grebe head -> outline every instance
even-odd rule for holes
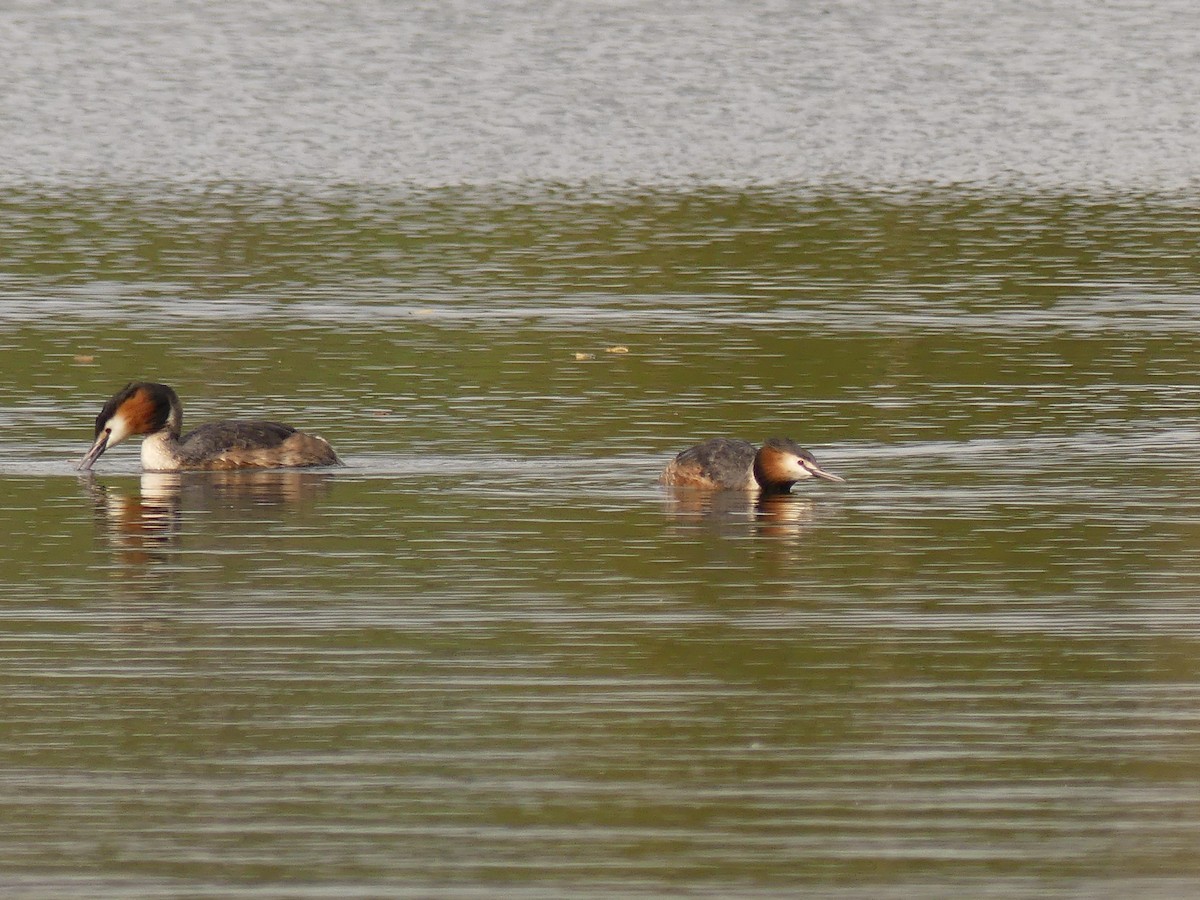
[[[756,455],[754,462],[754,474],[761,487],[788,490],[795,482],[813,477],[834,482],[844,482],[844,478],[823,469],[819,466],[812,454],[790,439],[778,437],[768,439]]]
[[[90,469],[97,459],[108,449],[135,435],[147,435],[166,429],[178,436],[181,426],[181,407],[175,391],[166,385],[148,382],[131,382],[106,402],[95,421],[95,441],[79,465],[80,470]]]

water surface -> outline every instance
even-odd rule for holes
[[[1190,4],[1129,7],[803,4],[303,4],[12,6],[2,20],[16,40],[6,71],[0,202],[0,680],[0,881],[6,896],[189,897],[561,896],[1184,897],[1197,891],[1200,787],[1199,518],[1188,488],[1200,480],[1194,102]],[[133,445],[108,451],[89,477],[75,471],[103,400],[132,377],[166,381],[182,395],[186,423],[267,415],[326,435],[347,463],[332,471],[143,475]],[[655,480],[672,453],[715,433],[758,440],[779,432],[799,439],[847,483],[807,485],[774,500],[666,491]]]

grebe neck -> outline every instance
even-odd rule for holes
[[[166,427],[144,438],[141,447],[141,462],[144,469],[150,471],[178,471],[181,467],[180,441],[178,431]]]
[[[762,493],[771,494],[789,493],[795,481],[793,480],[781,480],[776,474],[771,471],[771,464],[775,460],[769,459],[769,455],[760,451],[755,456],[752,467],[753,478]]]

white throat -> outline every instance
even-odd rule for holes
[[[147,471],[178,471],[181,466],[177,448],[178,440],[165,428],[144,438],[141,447],[141,461],[143,469]]]

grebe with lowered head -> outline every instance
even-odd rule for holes
[[[78,466],[87,471],[106,450],[135,435],[143,435],[141,458],[143,468],[150,471],[212,470],[322,466],[342,464],[331,446],[324,438],[298,431],[290,426],[268,421],[226,421],[202,425],[181,436],[182,409],[177,393],[166,385],[150,382],[131,382],[106,402],[95,422],[95,441]]]
[[[813,477],[834,482],[844,482],[843,478],[820,468],[812,454],[788,438],[774,437],[768,439],[760,449],[742,439],[714,438],[681,452],[667,466],[661,477],[663,484],[717,490],[760,490],[766,493],[788,493],[795,482]]]

